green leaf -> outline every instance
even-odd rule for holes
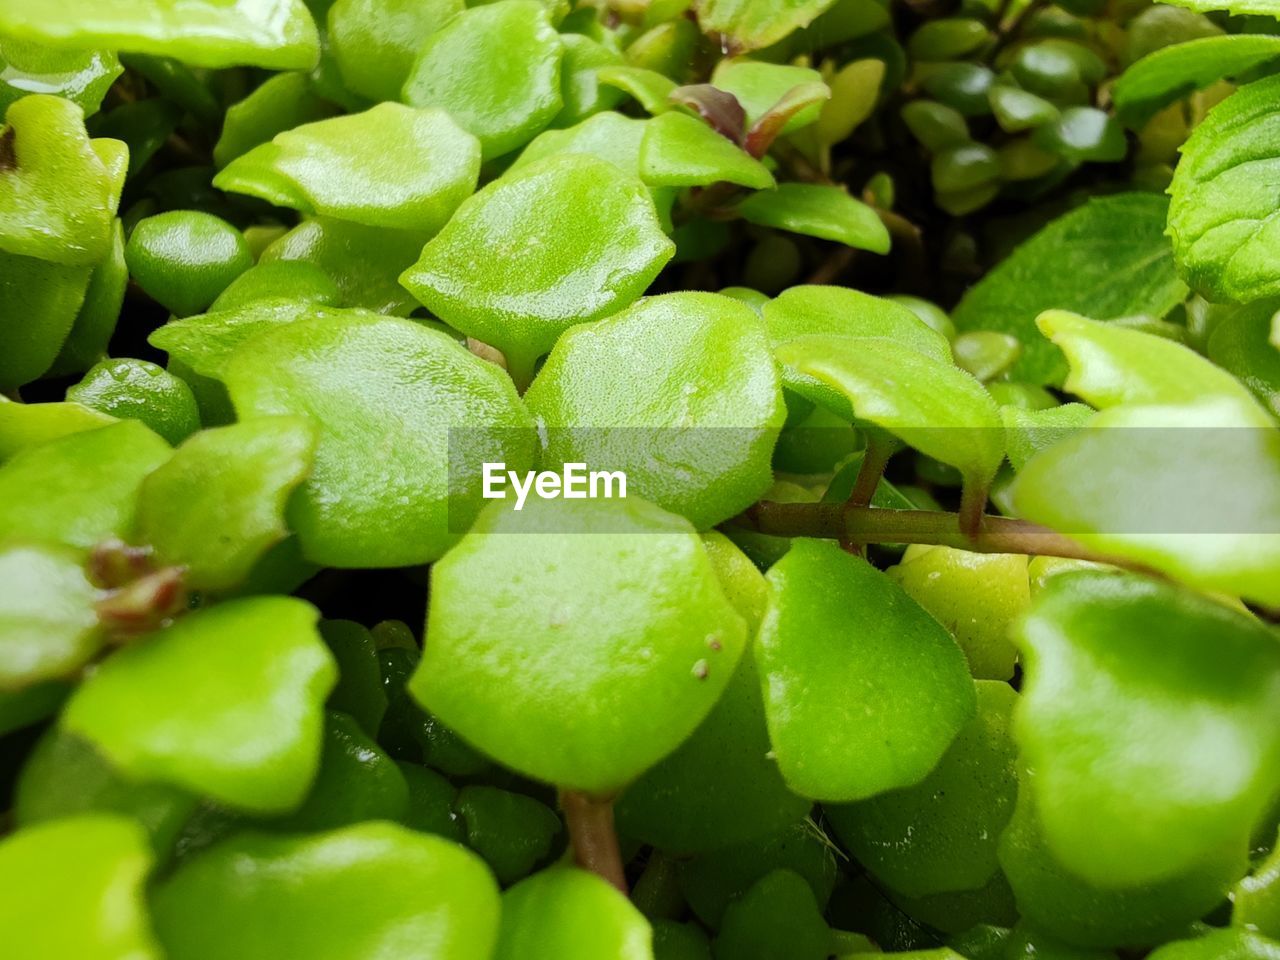
[[[316,613],[307,603],[288,597],[261,597],[228,602],[190,614],[110,658],[77,691],[61,717],[65,729],[93,741],[112,762],[128,775],[177,785],[237,807],[264,812],[285,810],[300,803],[319,765],[323,700],[337,678],[332,659],[315,630]]]
[[[613,86],[624,91],[638,101],[645,110],[654,115],[671,110],[670,94],[676,89],[676,83],[658,71],[632,66],[609,66],[599,70],[597,76],[599,82]]]
[[[260,144],[270,141],[276,134],[302,124],[320,119],[332,113],[335,108],[316,93],[306,73],[281,73],[271,76],[246,97],[228,107],[224,116],[222,129],[212,153],[215,165],[220,168]]]
[[[167,854],[184,823],[198,804],[195,797],[168,785],[136,781],[123,775],[109,764],[89,743],[54,726],[47,731],[29,755],[23,767],[14,792],[13,811],[15,820],[22,828],[46,821],[93,814],[116,814],[129,817],[144,827],[157,854]]]
[[[834,4],[834,0],[694,0],[699,25],[705,32],[719,34],[726,49],[741,52],[770,46],[797,29],[806,26]]]
[[[179,316],[188,316],[205,310],[230,283],[253,265],[253,256],[242,233],[229,223],[211,214],[193,210],[175,210],[143,219],[133,228],[124,251],[131,276],[146,293],[171,312]]]
[[[214,68],[249,65],[273,69],[309,69],[316,65],[320,49],[317,30],[302,0],[239,0],[232,4],[216,0],[80,0],[51,0],[38,8],[13,0],[0,5],[0,33],[22,39],[42,42],[52,46],[95,47],[173,57],[189,64]]]
[[[1270,132],[1280,114],[1280,76],[1273,76],[1241,88],[1209,112],[1182,147],[1182,156],[1169,189],[1172,198],[1168,216],[1168,229],[1180,273],[1192,288],[1215,301],[1245,302],[1280,293],[1280,268],[1277,264],[1277,251],[1280,247],[1280,219],[1268,190],[1258,187],[1274,178],[1280,166],[1280,150]]]
[[[647,121],[623,116],[615,111],[605,111],[566,129],[544,131],[527,145],[508,169],[514,172],[547,157],[565,154],[583,154],[612,163],[627,174],[638,176],[641,145],[649,125]]]
[[[885,885],[910,897],[979,889],[999,873],[995,842],[1011,816],[1017,791],[1016,748],[1009,731],[1010,717],[1018,696],[1005,682],[979,681],[976,686],[977,715],[962,729],[934,769],[920,783],[848,805],[824,805],[825,816],[850,852]]]
[[[0,397],[0,463],[28,447],[37,446],[64,436],[98,428],[117,422],[115,417],[73,402],[22,403]]]
[[[144,477],[170,457],[171,450],[165,442],[138,421],[121,421],[101,428],[74,433],[22,451],[0,467],[0,540],[18,539],[33,542],[61,543],[88,550],[104,540],[126,536],[132,524],[138,488]]]
[[[339,669],[339,679],[328,700],[330,707],[353,717],[370,736],[376,737],[388,705],[388,699],[382,678],[375,643],[369,630],[357,623],[347,620],[325,620],[320,625],[320,632],[336,661]]]
[[[554,811],[531,797],[483,785],[467,785],[458,792],[455,807],[464,826],[467,845],[485,859],[502,885],[509,885],[527,876],[536,864],[549,856],[553,841],[562,829],[560,819]]]
[[[416,109],[393,103],[381,103],[366,112],[322,120],[288,130],[231,162],[212,182],[220,189],[257,196],[276,205],[373,226],[435,234],[477,185],[480,167],[480,143],[440,109]]]
[[[990,482],[1004,457],[1003,423],[995,403],[977,380],[948,362],[921,352],[902,341],[884,338],[851,338],[829,335],[811,335],[789,341],[775,350],[780,361],[800,372],[817,378],[846,396],[858,418],[877,425],[923,453],[959,469],[968,484],[980,489]],[[915,385],[928,383],[927,392]]]
[[[831,94],[818,71],[810,68],[755,61],[743,58],[722,59],[716,66],[711,81],[716,87],[733,95],[745,110],[748,127],[755,125],[766,113],[797,87],[817,86],[822,88],[821,93],[800,111],[789,118],[778,133],[789,134],[818,120],[824,102]]]
[[[1249,392],[1237,379],[1189,348],[1166,338],[1115,324],[1103,323],[1063,311],[1051,310],[1036,318],[1039,329],[1063,351],[1071,368],[1062,389],[1081,397],[1093,406],[1102,409],[1127,404],[1193,404],[1220,399],[1239,406],[1242,420],[1261,426],[1272,425]]]
[[[564,52],[561,69],[561,90],[564,106],[552,121],[553,126],[567,127],[580,122],[590,116],[610,109],[624,99],[623,93],[613,86],[599,83],[598,73],[601,69],[622,64],[624,59],[615,49],[581,34],[565,33],[560,37]]]
[[[926,776],[974,713],[974,692],[962,652],[943,628],[885,575],[830,543],[799,539],[767,575],[774,595],[756,643],[770,736],[780,770],[789,786],[801,795],[831,801],[853,801],[916,783]],[[875,618],[863,615],[865,610],[877,610]]]
[[[403,89],[403,101],[415,107],[439,107],[448,112],[457,123],[480,139],[485,159],[497,157],[525,144],[562,110],[561,75],[563,45],[548,18],[545,6],[533,0],[503,0],[463,11],[425,39]]]
[[[314,468],[291,503],[288,518],[306,558],[322,565],[356,567],[403,566],[435,560],[450,546],[479,507],[481,462],[506,462],[509,469],[524,470],[533,462],[536,444],[531,420],[502,370],[472,354],[447,335],[409,320],[347,313],[338,318],[309,318],[272,329],[245,343],[227,362],[223,376],[240,417],[303,416],[312,420],[317,432]],[[370,459],[369,437],[382,437],[377,458]],[[464,428],[452,439],[449,428]]]
[[[1008,460],[1015,471],[1020,471],[1036,454],[1071,435],[1089,423],[1096,411],[1087,405],[1078,403],[1068,403],[1044,409],[1022,409],[1009,405],[1001,406],[1001,416],[1004,421]]]
[[[67,390],[67,399],[116,418],[140,420],[169,443],[176,444],[200,428],[199,419],[195,398],[187,384],[156,365],[142,360],[120,359],[102,361],[91,368],[82,380]]]
[[[0,690],[21,689],[37,682],[70,674],[93,657],[104,643],[93,606],[99,592],[87,581],[79,553],[65,548],[13,544],[0,548],[0,581],[6,585],[0,597]]]
[[[1233,910],[1231,919],[1234,926],[1243,927],[1269,937],[1280,935],[1280,853],[1274,845],[1266,858],[1256,865],[1251,874],[1241,879],[1232,893]]]
[[[744,644],[742,621],[725,599],[701,542],[689,524],[633,496],[625,499],[529,500],[519,512],[500,502],[482,513],[469,534],[433,568],[427,629],[431,639],[409,687],[426,708],[486,754],[523,774],[565,787],[603,793],[624,786],[683,742],[708,714],[729,681]],[[531,555],[541,558],[534,566],[523,561]]]
[[[639,174],[647,184],[662,186],[703,186],[722,181],[756,189],[767,189],[776,185],[773,176],[766,167],[730,140],[717,133],[701,120],[677,111],[669,111],[654,118],[647,123],[639,157]]]
[[[68,50],[51,48],[42,44],[5,37],[0,40],[0,110],[5,110],[15,101],[33,93],[53,94],[75,102],[88,115],[95,113],[110,86],[123,71],[115,54],[107,50],[95,49]]]
[[[866,204],[850,196],[840,187],[811,184],[785,183],[772,190],[760,191],[749,196],[734,208],[747,222],[837,242],[859,249],[884,254],[890,250],[890,237],[887,229],[873,209]]]
[[[156,887],[151,901],[156,932],[170,957],[188,960],[276,960],[284,956],[305,956],[314,960],[342,960],[376,956],[392,948],[398,960],[472,960],[490,955],[498,928],[499,900],[497,886],[479,859],[451,841],[387,823],[369,822],[326,833],[292,837],[240,834],[191,859]]]
[[[1129,193],[1094,199],[1054,221],[1026,241],[966,293],[952,315],[959,330],[990,330],[1012,334],[1022,342],[1024,352],[1011,370],[1011,378],[1037,384],[1058,383],[1065,372],[1065,363],[1056,348],[1037,333],[1035,318],[1047,309],[1064,309],[1103,319],[1145,314],[1161,318],[1184,299],[1186,288],[1176,275],[1169,242],[1163,235],[1167,201],[1152,194]]]
[[[53,377],[87,370],[106,355],[120,315],[129,279],[128,270],[124,255],[125,241],[122,222],[118,219],[113,223],[111,248],[104,258],[94,266],[73,324],[48,372]]]
[[[10,835],[0,843],[0,921],[6,952],[16,958],[75,958],[79,960],[159,960],[162,956],[154,941],[147,915],[144,886],[152,860],[142,828],[126,819],[112,816],[86,816],[30,827]]]
[[[1232,883],[1243,873],[1246,864],[1244,848],[1215,851],[1212,857],[1185,874],[1149,885],[1103,889],[1089,884],[1056,860],[1043,837],[1034,801],[1037,791],[1025,769],[1020,775],[1020,788],[1013,818],[999,841],[999,861],[1013,890],[1022,921],[1074,947],[1147,947],[1184,934],[1187,928],[1221,903]]]
[[[716,943],[717,955],[745,960],[768,960],[783,956],[796,960],[825,960],[830,954],[831,934],[806,881],[793,871],[783,869],[767,874],[727,908]]]
[[[514,886],[503,895],[501,929],[493,960],[523,960],[537,956],[555,957],[559,960],[652,960],[652,933],[648,922],[626,896],[592,873],[568,867],[556,867],[537,874]]]
[[[614,313],[640,296],[674,252],[674,246],[661,230],[653,204],[644,186],[612,164],[579,153],[548,158],[507,175],[468,199],[442,231],[426,245],[418,262],[403,274],[402,282],[428,309],[460,331],[502,349],[517,381],[528,384],[536,358],[549,351],[559,334],[574,325]]]
[[[427,238],[426,234],[372,227],[347,221],[315,216],[304,221],[263,250],[259,263],[302,261],[316,265],[337,284],[343,307],[362,308],[381,313],[406,316],[418,306],[412,295],[399,284],[399,276],[419,255]]]
[[[885,571],[915,600],[952,634],[965,654],[973,677],[991,680],[1009,680],[1013,675],[1016,652],[1009,634],[1010,627],[1025,611],[1030,602],[1026,555],[973,553],[944,546],[910,547],[901,564]]]
[[[1164,583],[1104,572],[1082,572],[1053,578],[1039,594],[1018,638],[1026,673],[1015,731],[1025,760],[1035,772],[1036,803],[1045,840],[1061,865],[1102,888],[1143,885],[1183,874],[1221,849],[1244,850],[1254,824],[1268,809],[1280,778],[1280,736],[1272,721],[1280,691],[1280,646],[1274,633],[1249,616]]]
[[[1243,16],[1252,14],[1275,17],[1278,11],[1275,5],[1275,0],[1167,0],[1176,6],[1203,13],[1221,10],[1225,10],[1236,15]]]
[[[143,481],[140,491],[133,539],[151,546],[161,564],[185,567],[185,581],[196,590],[225,590],[244,580],[262,554],[289,534],[282,518],[289,496],[310,470],[315,439],[310,423],[298,417],[265,417],[198,433],[176,450],[171,458]]]
[[[1241,308],[1225,318],[1214,328],[1207,345],[1207,354],[1212,361],[1238,378],[1273,416],[1280,418],[1280,350],[1268,340],[1271,329],[1280,330],[1275,320],[1280,302],[1264,301]]]
[[[681,854],[711,851],[771,834],[805,817],[812,803],[788,790],[771,755],[759,674],[754,656],[747,650],[713,711],[681,746],[638,779],[619,799],[616,814],[621,833],[668,851]]]
[[[1118,117],[1133,129],[1140,129],[1158,112],[1166,106],[1222,79],[1245,74],[1280,57],[1280,37],[1265,35],[1234,34],[1199,38],[1161,48],[1143,57],[1128,67],[1115,83],[1112,94]]]
[[[1203,935],[1193,940],[1178,941],[1167,944],[1148,955],[1151,960],[1277,960],[1280,956],[1280,943],[1248,930],[1210,930]]]
[[[114,210],[112,177],[92,144],[84,127],[83,110],[71,101],[38,93],[10,104],[5,114],[5,125],[0,128],[0,153],[6,160],[0,164],[0,252],[74,266],[92,265],[109,251]],[[0,9],[0,30],[3,30],[3,13]]]
[[[336,0],[327,10],[328,41],[344,85],[354,93],[374,101],[393,101],[399,99],[402,88],[413,67],[418,51],[429,36],[466,7],[462,0]]]
[[[730,518],[757,500],[772,482],[771,453],[785,415],[776,371],[760,321],[747,306],[720,295],[687,291],[644,299],[616,316],[564,333],[525,396],[530,412],[537,418],[544,438],[543,465],[549,468],[572,462],[586,463],[586,470],[624,471],[629,494],[637,494],[690,519],[700,530]]]

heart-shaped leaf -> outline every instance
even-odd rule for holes
[[[332,659],[315,630],[316,612],[307,603],[288,597],[262,597],[227,602],[189,615],[110,658],[77,690],[62,716],[63,727],[94,742],[115,765],[131,776],[174,784],[234,806],[267,813],[296,806],[305,794],[320,760],[322,703],[337,678]]]
[[[310,470],[315,439],[310,423],[297,417],[265,417],[198,433],[177,449],[170,460],[145,479],[140,490],[134,540],[152,546],[160,563],[185,567],[187,584],[196,589],[224,590],[241,582],[266,550],[289,534],[282,518],[289,496]]]
[[[756,644],[770,737],[780,770],[791,789],[804,796],[833,801],[857,800],[920,782],[936,764],[974,712],[974,692],[962,652],[945,630],[884,574],[829,542],[798,540],[767,575],[774,593]]]
[[[403,89],[403,101],[415,107],[440,107],[480,140],[485,159],[500,156],[526,143],[555,117],[563,107],[561,84],[562,42],[549,21],[545,6],[535,0],[503,0],[463,11],[427,37],[419,49],[416,60]]]
[[[162,955],[154,940],[147,915],[144,886],[152,861],[145,834],[138,825],[120,816],[85,816],[56,821],[23,829],[0,842],[0,931],[4,933],[5,951],[16,958],[76,958],[80,960],[161,960]]]
[[[619,789],[681,744],[708,714],[729,681],[744,644],[744,625],[723,595],[702,543],[689,524],[633,496],[625,499],[529,500],[520,511],[495,503],[479,517],[469,534],[433,568],[424,656],[409,685],[415,697],[466,740],[509,767],[541,780],[598,794]]]
[[[501,928],[494,960],[522,960],[536,956],[552,956],[566,960],[648,960],[653,957],[651,929],[647,920],[625,896],[595,875],[574,868],[556,867],[539,873],[514,886],[503,895]]]
[[[645,299],[615,317],[565,332],[525,396],[528,406],[543,427],[545,464],[585,463],[587,469],[625,472],[630,493],[635,492],[705,528],[732,517],[758,499],[772,481],[770,456],[785,415],[776,372],[759,319],[744,304],[716,294],[684,292]]]
[[[537,449],[531,419],[501,369],[473,355],[447,335],[409,320],[345,313],[339,318],[310,318],[273,329],[245,343],[225,365],[225,383],[241,417],[306,416],[318,430],[314,468],[290,506],[290,526],[297,532],[305,557],[319,564],[355,567],[400,566],[438,559],[479,507],[481,462],[504,462],[517,471],[529,468]],[[385,437],[378,458],[369,459],[369,437]]]
[[[90,265],[105,255],[109,247],[111,226],[115,211],[111,177],[98,153],[93,149],[84,126],[82,109],[71,101],[39,93],[13,103],[5,113],[5,125],[0,128],[0,243],[1,251],[67,265]]]
[[[550,350],[558,335],[571,326],[616,312],[640,296],[675,250],[661,230],[651,198],[640,181],[621,174],[615,165],[581,154],[550,157],[498,180],[467,200],[437,237],[426,245],[418,262],[403,274],[402,281],[428,308],[458,330],[503,350],[514,378],[523,386],[530,381],[535,359]]]
[[[385,822],[369,822],[326,833],[283,837],[243,833],[221,843],[188,862],[158,885],[151,900],[157,935],[170,957],[192,960],[272,960],[281,956],[304,955],[315,960],[342,960],[379,955],[392,943],[398,960],[474,960],[490,956],[498,929],[499,899],[497,887],[481,860],[455,843]]]
[[[1102,572],[1080,572],[1053,578],[1040,593],[1019,637],[1026,675],[1016,731],[1025,761],[1035,770],[1036,803],[1045,840],[1063,865],[1099,887],[1132,886],[1178,876],[1221,849],[1244,849],[1253,826],[1271,803],[1280,779],[1280,650],[1274,633],[1247,616],[1165,584]]]
[[[23,39],[39,41],[55,46],[90,47],[174,57],[188,64],[214,68],[249,65],[281,70],[297,69],[308,70],[315,66],[319,55],[319,40],[316,27],[302,0],[239,0],[232,4],[216,0],[149,0],[143,4],[132,0],[52,0],[37,9],[20,3],[0,6],[0,33]]]

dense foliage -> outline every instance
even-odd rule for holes
[[[0,956],[12,960],[816,960],[890,954],[921,960],[1276,960],[1280,946],[1280,0],[0,0]],[[508,493],[532,470],[625,473],[626,496],[489,495],[487,466],[501,463]]]

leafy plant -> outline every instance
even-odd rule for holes
[[[0,0],[0,956],[17,960],[390,960],[1016,960],[1268,960],[1280,956],[1280,11],[1275,0],[244,0]]]

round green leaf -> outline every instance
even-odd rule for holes
[[[1016,748],[1008,726],[1018,696],[1005,682],[979,681],[976,686],[977,714],[960,732],[934,769],[920,783],[852,804],[824,805],[823,811],[836,834],[877,879],[897,892],[917,898],[940,893],[978,890],[998,874],[997,839],[1012,815],[1017,791]]]
[[[520,511],[496,503],[481,515],[468,535],[433,568],[424,657],[410,684],[414,696],[469,742],[512,769],[561,786],[599,793],[619,789],[674,749],[702,722],[728,683],[743,646],[743,623],[724,597],[701,542],[689,524],[637,498],[587,500],[530,500]]]
[[[527,469],[534,457],[532,422],[509,381],[497,367],[473,355],[447,335],[407,319],[346,315],[340,318],[306,319],[265,332],[240,348],[226,365],[225,383],[241,417],[287,415],[309,417],[318,431],[314,468],[290,506],[289,519],[308,560],[325,565],[356,567],[402,566],[432,561],[445,551],[480,505],[480,463],[505,462],[514,470]],[[370,437],[382,437],[376,457],[370,457]]]
[[[500,884],[509,885],[527,876],[538,862],[547,858],[551,851],[552,842],[562,829],[560,819],[554,811],[538,801],[525,795],[482,785],[468,785],[458,792],[455,808],[464,826],[467,845],[482,856],[494,872]]]
[[[572,868],[558,867],[538,873],[513,887],[503,895],[501,928],[494,960],[516,960],[544,956],[567,960],[653,960],[652,933],[648,922],[624,895],[593,874]]]
[[[138,489],[144,477],[170,457],[170,447],[139,421],[122,421],[102,427],[69,434],[20,452],[0,468],[0,540],[17,539],[32,542],[62,543],[88,550],[106,539],[126,537],[133,520]]]
[[[374,101],[397,100],[422,45],[431,34],[466,7],[461,0],[337,0],[328,8],[327,21],[329,43],[344,84],[353,92]]]
[[[204,311],[233,280],[252,266],[253,258],[242,233],[221,218],[196,210],[175,210],[144,219],[135,226],[126,245],[125,254],[131,275],[141,288],[163,306],[178,316],[186,316]]]
[[[152,860],[143,829],[126,819],[112,816],[85,816],[25,828],[0,842],[0,931],[7,954],[15,958],[74,958],[81,960],[158,960],[163,956],[153,940],[145,904],[144,885]]]
[[[756,643],[770,736],[780,770],[791,789],[804,796],[835,801],[854,801],[918,782],[927,775],[974,713],[974,692],[962,652],[944,629],[885,575],[830,543],[799,539],[767,575],[774,594]]]
[[[490,956],[498,927],[499,899],[496,884],[479,859],[453,842],[387,823],[369,822],[330,832],[297,837],[242,834],[226,840],[182,866],[155,889],[151,905],[156,930],[170,960],[275,960],[287,956],[305,956],[314,960],[344,960],[385,955],[390,949],[398,960],[476,960]]]
[[[549,351],[559,334],[575,324],[603,317],[628,305],[643,292],[675,250],[661,230],[652,201],[642,184],[608,162],[577,154],[547,158],[496,181],[463,203],[456,215],[422,251],[421,259],[402,275],[402,283],[433,312],[458,330],[503,350],[515,377],[527,384],[536,358]]]
[[[760,320],[743,304],[717,294],[684,292],[645,299],[614,317],[565,332],[525,396],[530,410],[544,429],[544,466],[583,462],[588,470],[625,471],[628,494],[635,493],[688,518],[701,529],[730,518],[757,500],[771,484],[770,456],[785,415],[776,372]]]
[[[806,880],[793,871],[783,869],[767,874],[727,908],[715,946],[715,956],[724,960],[768,960],[783,956],[797,960],[825,960],[830,955],[831,935]]]
[[[337,678],[332,659],[315,630],[316,613],[307,603],[283,596],[235,600],[193,613],[111,657],[77,690],[62,716],[64,728],[93,741],[112,762],[128,775],[179,785],[231,805],[264,812],[285,810],[301,801],[319,764],[321,742],[322,702]]]
[[[67,399],[120,419],[139,419],[169,443],[177,444],[199,429],[199,417],[194,396],[186,384],[163,369],[147,361],[128,359],[102,361],[91,368],[82,380],[67,391]]]
[[[1242,849],[1255,823],[1267,811],[1280,781],[1280,649],[1275,634],[1246,615],[1163,583],[1103,572],[1082,572],[1055,577],[1044,587],[1021,630],[1020,643],[1026,672],[1016,731],[1025,761],[1035,770],[1036,801],[1044,837],[1060,863],[1098,887],[1123,887],[1163,880],[1182,873],[1222,849]]]
[[[394,103],[381,103],[366,112],[322,120],[290,129],[236,159],[214,178],[216,188],[257,196],[277,205],[372,226],[435,233],[448,220],[460,203],[474,191],[479,176],[480,150],[478,141],[441,110],[413,108]]]
[[[95,47],[173,57],[194,65],[219,68],[243,64],[275,69],[311,69],[320,55],[317,30],[302,0],[171,0],[51,0],[37,8],[23,3],[7,3],[0,7],[0,33],[56,46]]]
[[[93,604],[98,598],[98,591],[87,581],[79,552],[60,547],[10,544],[0,548],[0,582],[6,586],[0,593],[0,690],[21,689],[37,682],[70,674],[95,655],[103,642]]]
[[[310,470],[315,439],[309,422],[297,417],[265,417],[198,433],[177,449],[171,459],[144,480],[139,495],[134,540],[152,547],[160,563],[185,567],[187,584],[197,589],[224,590],[244,580],[262,554],[289,534],[282,519],[289,496]]]
[[[533,0],[502,0],[463,11],[429,36],[420,48],[403,90],[403,101],[418,107],[440,107],[480,140],[485,159],[500,156],[526,143],[558,114],[562,107],[561,80],[562,42],[549,21],[544,5]]]

